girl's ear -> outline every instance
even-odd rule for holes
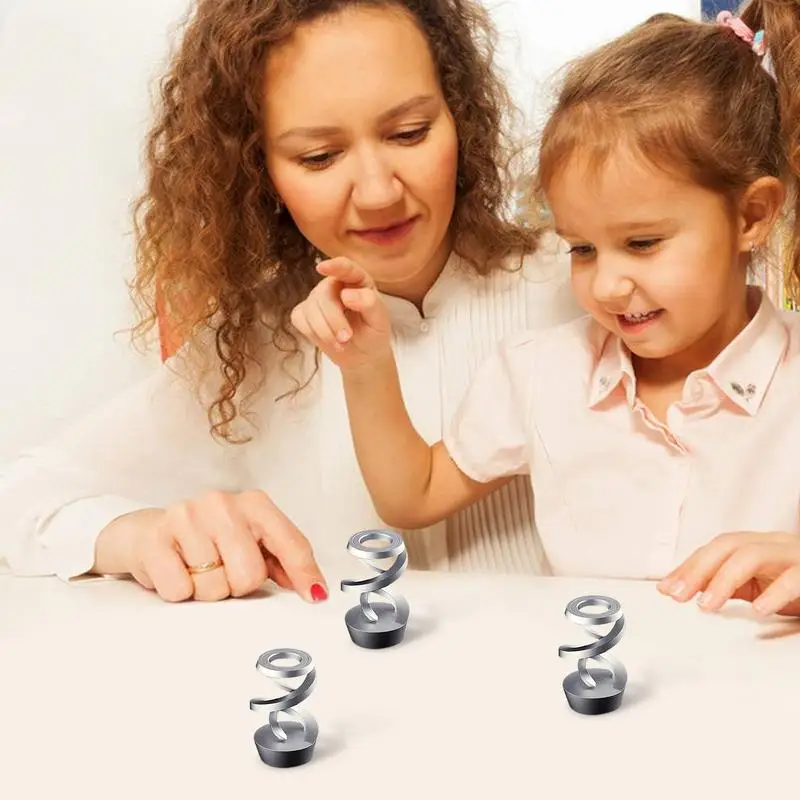
[[[777,177],[765,176],[756,180],[746,189],[741,198],[738,211],[739,245],[739,252],[749,252],[753,246],[760,246],[766,242],[780,215],[786,198],[786,191],[784,185]]]

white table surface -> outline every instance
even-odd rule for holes
[[[276,592],[214,604],[168,604],[130,582],[116,580],[66,585],[55,579],[0,577],[0,798],[242,798],[421,798],[489,798],[489,792],[524,798],[755,798],[800,796],[800,628],[794,620],[757,621],[744,604],[733,603],[716,616],[665,599],[649,583],[409,573],[398,582],[412,609],[404,643],[378,652],[356,648],[348,637],[342,615],[358,596],[335,591],[327,603],[309,607],[291,593]],[[614,652],[628,668],[629,682],[622,708],[610,714],[586,718],[569,710],[560,683],[575,662],[557,657],[558,644],[586,642],[585,633],[562,616],[568,600],[586,593],[610,594],[622,602],[629,627]],[[261,763],[251,737],[267,715],[249,710],[250,697],[274,696],[274,684],[254,669],[261,652],[281,646],[308,650],[317,666],[318,687],[303,706],[317,718],[320,734],[314,759],[306,766],[279,771]]]

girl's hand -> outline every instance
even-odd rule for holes
[[[391,326],[387,311],[370,276],[354,262],[343,256],[319,263],[317,270],[325,277],[312,291],[306,299],[293,309],[291,320],[295,328],[345,372],[356,370],[380,361],[391,355]]]
[[[728,599],[742,599],[752,603],[755,611],[763,616],[776,613],[791,616],[800,616],[800,536],[786,533],[771,533],[742,532],[722,534],[696,551],[658,584],[659,591],[685,603],[699,591],[704,593],[697,601],[703,610],[718,611]]]

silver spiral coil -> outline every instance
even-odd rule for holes
[[[569,602],[565,610],[565,615],[570,621],[583,627],[596,641],[580,645],[563,645],[559,647],[559,657],[579,656],[577,666],[578,677],[582,684],[589,689],[594,689],[598,686],[586,663],[591,660],[606,668],[610,673],[611,683],[616,690],[623,690],[627,682],[627,673],[624,665],[612,656],[606,654],[621,640],[626,625],[619,601],[609,597],[587,595],[575,599]],[[604,634],[592,628],[612,624],[612,628]],[[591,611],[586,608],[599,606],[600,610]]]
[[[281,712],[292,718],[302,726],[305,740],[310,743],[316,742],[318,734],[318,723],[308,712],[294,708],[308,698],[314,689],[316,682],[316,670],[308,653],[298,649],[285,648],[269,650],[260,655],[255,668],[271,680],[287,693],[275,698],[254,698],[250,700],[250,710],[265,709],[269,710],[268,724],[271,733],[278,742],[288,742],[289,736],[282,726],[278,716]],[[305,678],[299,686],[294,688],[282,681],[299,677]],[[278,665],[274,662],[291,659],[298,663],[292,665]]]
[[[359,580],[342,580],[341,585],[342,591],[360,591],[360,605],[363,616],[370,622],[377,622],[379,618],[370,601],[370,595],[377,595],[388,601],[393,608],[396,623],[404,626],[409,616],[409,607],[407,602],[402,596],[389,593],[386,588],[395,582],[406,569],[408,557],[404,541],[395,531],[376,529],[362,532],[352,535],[346,548],[350,554],[366,562],[371,569],[378,573],[376,577]],[[372,562],[395,557],[394,563],[388,569],[383,569]],[[370,542],[381,542],[388,541],[384,547],[372,547],[366,545]]]

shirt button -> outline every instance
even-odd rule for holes
[[[429,323],[425,321],[422,321],[420,325],[420,331],[424,333],[426,333],[429,331],[430,327]]]

